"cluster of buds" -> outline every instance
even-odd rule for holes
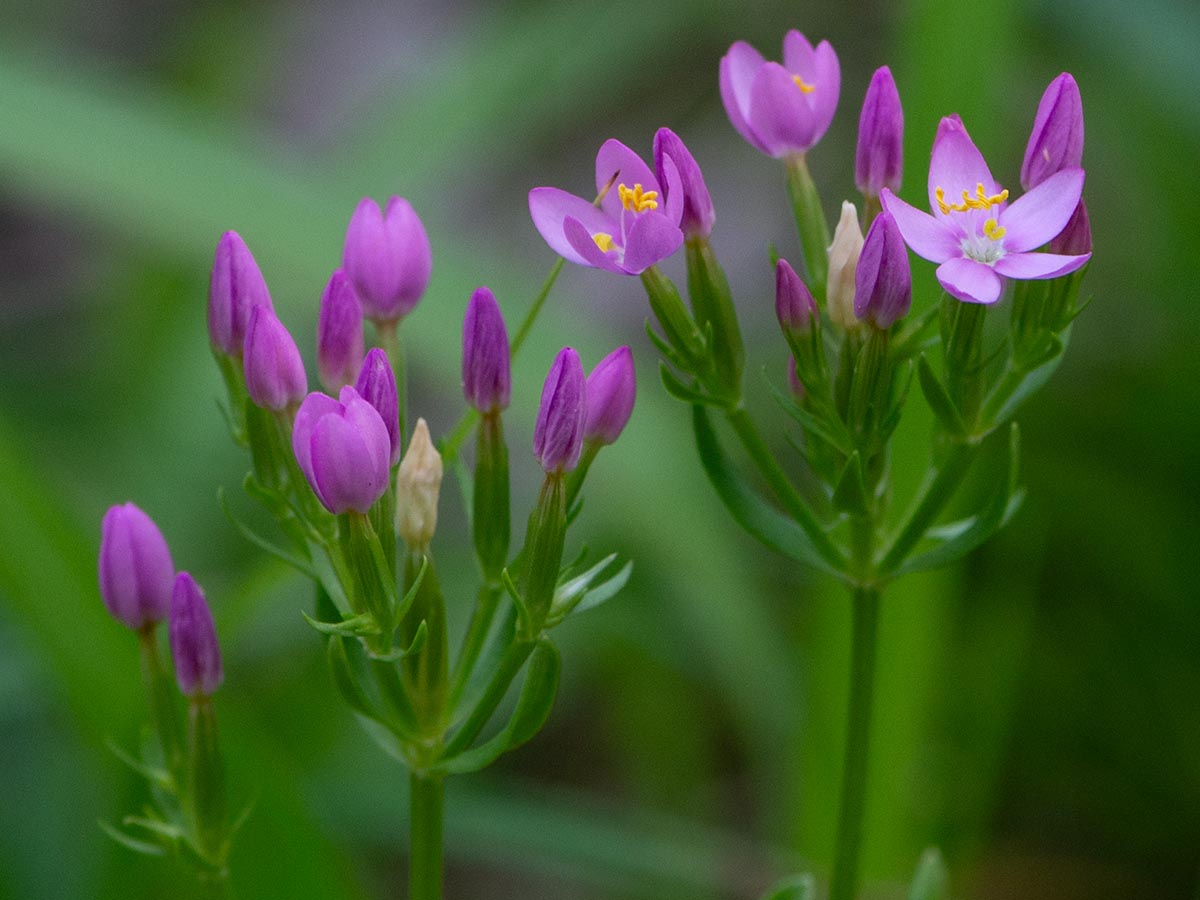
[[[135,837],[111,828],[110,833],[134,847],[146,847],[145,837],[174,850],[180,841],[191,847],[191,856],[213,871],[223,872],[231,838],[212,698],[225,678],[213,617],[202,590],[187,571],[176,572],[168,544],[152,519],[133,503],[110,507],[103,519],[99,561],[100,595],[112,617],[139,635],[143,675],[160,755],[144,758],[138,768],[173,802],[156,804],[152,817],[135,820],[144,833]],[[159,650],[158,624],[168,621],[169,644],[178,691],[187,699],[186,729],[181,726],[180,715]]]

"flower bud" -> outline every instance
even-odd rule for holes
[[[247,329],[243,362],[247,391],[256,405],[265,409],[281,410],[303,399],[307,388],[307,380],[302,359],[293,338],[270,307],[260,306],[253,309]]]
[[[829,251],[829,261],[827,291],[827,309],[831,321],[846,330],[857,328],[860,322],[854,313],[855,273],[864,243],[864,238],[859,224],[856,207],[850,201],[843,201],[842,210]]]
[[[712,201],[701,171],[693,156],[681,140],[673,131],[665,127],[659,129],[654,138],[653,150],[655,170],[660,185],[667,186],[671,181],[665,168],[668,159],[674,166],[682,185],[682,217],[679,226],[686,238],[708,238],[714,225],[715,213]],[[674,205],[673,198],[667,196],[667,205]]]
[[[511,395],[510,352],[507,333],[503,316],[492,292],[487,287],[480,287],[472,295],[466,311],[463,328],[462,384],[465,399],[470,406],[480,412],[505,409],[509,406]]]
[[[389,482],[391,443],[387,428],[375,407],[361,397],[353,386],[342,387],[338,400],[317,392],[308,395],[299,408],[293,426],[293,449],[299,466],[319,500],[332,513],[339,514],[352,510],[365,514],[386,490]]]
[[[367,317],[378,322],[395,321],[411,311],[424,293],[430,277],[432,261],[430,244],[422,223],[406,199],[394,195],[387,203],[386,212],[382,212],[373,198],[362,198],[348,224],[343,253],[343,266],[354,285]]]
[[[202,591],[188,572],[180,572],[174,581],[170,607],[169,635],[177,681],[181,691],[185,696],[212,695],[223,682],[223,669],[221,655],[212,615]]]
[[[855,315],[881,329],[887,329],[896,321],[907,314],[911,305],[911,272],[906,245],[896,224],[890,213],[883,212],[878,215],[868,231],[856,270],[854,308]]]
[[[786,335],[793,335],[807,334],[819,321],[819,315],[816,304],[808,288],[787,261],[780,258],[776,265],[776,300],[775,309],[780,326]]]
[[[101,594],[106,607],[113,617],[133,630],[167,618],[175,572],[169,548],[159,529],[146,513],[132,503],[109,507],[102,521],[102,535],[99,556],[99,579]]]
[[[855,160],[855,178],[858,189],[866,196],[878,197],[884,186],[897,193],[900,187],[903,157],[903,111],[894,79],[889,68],[884,65],[874,73],[868,88],[860,117]]]
[[[631,349],[627,346],[622,346],[611,352],[595,366],[586,381],[586,417],[584,429],[584,441],[608,445],[614,443],[622,432],[632,414],[636,393],[636,380]]]
[[[1090,229],[1090,222],[1085,203],[1082,198],[1061,233],[1050,241],[1047,248],[1050,253],[1075,256],[1092,253],[1092,237]]]
[[[364,356],[363,311],[352,284],[343,269],[338,269],[332,275],[321,297],[318,327],[318,372],[322,384],[328,391],[337,391],[346,384],[353,383],[362,365]]]
[[[354,386],[360,397],[368,402],[378,413],[386,428],[390,442],[389,465],[394,466],[400,459],[402,438],[400,433],[398,388],[392,368],[385,352],[379,348],[374,348],[368,352]]]
[[[534,436],[534,453],[545,472],[573,469],[578,462],[582,447],[583,430],[586,419],[586,383],[580,360],[576,351],[566,346],[557,355],[544,383]]]
[[[1077,83],[1069,73],[1062,73],[1048,86],[1040,101],[1020,174],[1020,181],[1024,189],[1029,190],[1059,171],[1081,166],[1084,137],[1084,127],[1081,98]]]
[[[214,347],[229,356],[241,357],[251,310],[256,306],[272,307],[271,299],[260,269],[242,238],[234,230],[223,233],[217,245],[211,274],[208,313],[208,324],[210,339]]]
[[[442,460],[431,439],[427,425],[423,418],[418,418],[408,449],[398,470],[396,511],[398,532],[410,548],[426,548],[436,532],[438,499],[443,475]]]

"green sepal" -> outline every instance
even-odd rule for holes
[[[868,498],[859,451],[855,451],[848,459],[840,475],[832,497],[832,505],[839,511],[861,516],[868,516],[869,508]]]
[[[930,847],[923,852],[915,871],[908,893],[908,900],[946,900],[948,892],[949,875],[940,851],[935,847]]]
[[[302,610],[301,613],[309,625],[322,634],[334,636],[356,638],[366,636],[373,636],[381,633],[381,629],[372,614],[366,612],[338,622],[324,622],[313,618]]]
[[[911,558],[896,569],[896,575],[939,568],[964,556],[979,546],[1009,521],[1019,508],[1024,498],[1024,491],[1018,487],[1019,467],[1019,427],[1013,422],[1005,449],[1004,465],[1007,472],[1005,479],[999,480],[976,514],[966,519],[933,528],[926,532],[926,537],[941,541],[940,545]]]
[[[494,581],[505,564],[509,549],[511,527],[509,458],[499,411],[481,416],[477,434],[477,455],[471,505],[472,509],[471,526],[475,551],[485,580]]]
[[[643,272],[641,276],[652,310],[662,329],[665,339],[688,364],[682,368],[692,371],[703,368],[708,359],[703,333],[689,313],[675,285],[654,265]]]
[[[928,404],[945,431],[956,436],[965,434],[966,426],[941,382],[929,363],[926,355],[922,353],[918,360],[918,376],[922,392]]]
[[[203,860],[215,865],[221,865],[228,851],[228,812],[226,803],[224,766],[220,755],[215,710],[210,697],[195,697],[189,702],[188,717],[188,732],[187,775],[182,799],[191,838],[190,842]]]
[[[223,487],[218,487],[217,495],[219,505],[227,519],[244,538],[271,556],[281,561],[315,581],[319,580],[319,576],[309,561],[281,548],[259,535],[235,516],[229,506],[227,497]]]
[[[722,396],[732,398],[740,396],[744,357],[744,348],[735,309],[727,279],[706,238],[691,238],[686,243],[687,281],[689,294],[698,323],[707,333],[706,345],[711,355]]]
[[[788,192],[792,205],[804,258],[810,291],[822,306],[825,300],[828,271],[828,249],[831,243],[828,224],[823,211],[818,190],[810,174],[803,154],[796,154],[786,159]]]
[[[111,824],[103,820],[97,820],[97,825],[111,839],[128,849],[141,854],[151,856],[165,856],[166,848],[160,843],[152,843],[132,837]]]
[[[723,407],[722,403],[702,393],[699,389],[684,384],[665,363],[660,361],[660,376],[664,387],[671,396],[687,404],[701,404],[716,407]]]
[[[501,582],[512,601],[517,612],[519,630],[523,633],[529,633],[533,627],[531,622],[529,610],[524,599],[506,567],[501,573]]]
[[[705,471],[717,494],[738,524],[765,546],[789,558],[806,564],[842,580],[846,580],[846,575],[832,566],[821,557],[808,536],[797,523],[780,512],[755,492],[740,473],[730,465],[721,448],[707,412],[702,406],[693,405],[693,425],[698,453]]]
[[[662,337],[654,330],[651,320],[647,319],[644,323],[644,328],[649,339],[663,357],[675,367],[681,371],[690,371],[691,364],[681,355]]]
[[[426,620],[421,620],[408,646],[397,649],[388,653],[377,653],[367,649],[367,654],[370,659],[385,662],[393,662],[416,655],[422,650],[428,638],[429,627]]]
[[[631,560],[606,579],[600,577],[618,557],[613,552],[588,570],[560,583],[555,593],[555,598],[545,624],[547,628],[557,625],[572,613],[594,608],[614,596],[627,582],[632,570]]]
[[[762,895],[761,900],[813,900],[817,897],[816,882],[812,875],[806,873],[788,877],[774,884]]]
[[[527,530],[520,584],[527,617],[525,637],[530,640],[536,639],[549,612],[560,573],[566,534],[565,478],[561,472],[546,474],[535,507],[531,513]]]
[[[442,774],[463,774],[477,771],[489,765],[502,755],[526,743],[540,731],[549,716],[557,695],[561,665],[560,656],[554,644],[543,637],[537,643],[530,657],[523,685],[513,713],[506,725],[497,735],[480,745],[443,760],[433,766],[433,771]]]

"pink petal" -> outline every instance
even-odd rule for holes
[[[311,458],[311,437],[318,421],[327,414],[339,414],[343,411],[341,404],[333,398],[319,392],[312,392],[305,397],[298,410],[293,423],[293,450],[300,468],[310,482],[314,484]]]
[[[939,283],[950,294],[961,301],[988,304],[994,303],[999,299],[1002,283],[998,275],[988,265],[963,257],[958,257],[946,261],[939,266],[936,273]]]
[[[666,217],[652,212],[642,215],[630,230],[625,249],[623,268],[628,274],[639,274],[652,265],[674,253],[683,242],[683,235],[680,229]]]
[[[799,89],[788,70],[778,63],[768,62],[761,67],[755,77],[751,91],[750,122],[769,155],[778,158],[793,152],[803,152],[814,144],[815,115],[807,95]]]
[[[1074,212],[1080,198],[1084,179],[1084,170],[1076,168],[1063,170],[1049,177],[1017,200],[1000,214],[999,222],[1005,228],[1004,247],[1009,253],[1019,253],[1040,247],[1061,233]]]
[[[933,145],[928,186],[930,209],[937,212],[936,188],[943,187],[947,203],[961,202],[963,190],[975,197],[977,185],[982,183],[988,195],[997,193],[999,189],[991,174],[983,157],[974,144],[958,116],[950,116],[942,119]]]
[[[665,182],[666,202],[664,206],[662,196],[659,197],[659,211],[663,213],[670,222],[677,225],[681,222],[684,210],[686,198],[682,180],[678,168],[670,157],[664,156],[661,165],[662,172]]]
[[[594,232],[589,231],[579,220],[573,217],[568,217],[564,220],[563,229],[566,238],[570,243],[574,253],[580,257],[583,264],[619,273],[624,272],[619,261],[620,254],[615,250],[601,251],[593,238]]]
[[[721,59],[719,71],[720,94],[728,116],[735,129],[750,143],[762,152],[768,152],[749,124],[751,87],[755,75],[764,62],[762,55],[747,43],[740,41],[733,44],[727,54]]]
[[[623,208],[618,185],[623,184],[632,189],[637,184],[641,184],[645,191],[659,191],[659,201],[664,200],[656,178],[650,169],[634,151],[616,139],[609,139],[601,147],[597,155],[595,171],[597,194],[612,181],[612,186],[603,199],[601,207],[608,216],[618,219]]]
[[[939,263],[961,255],[961,235],[946,221],[919,210],[896,197],[889,189],[884,188],[881,195],[881,201],[884,209],[891,214],[905,241],[914,252],[929,261]]]
[[[337,515],[351,508],[366,514],[385,486],[379,482],[379,473],[366,465],[367,449],[363,438],[351,424],[339,416],[326,416],[318,424],[312,436],[312,459],[314,471],[314,488],[325,506]]]
[[[579,264],[590,264],[574,250],[564,233],[564,219],[572,217],[584,223],[584,227],[593,231],[608,231],[615,227],[598,208],[583,199],[556,188],[540,187],[529,191],[529,210],[535,226],[543,238],[554,251],[570,261]]]
[[[822,138],[830,125],[835,114],[840,92],[840,67],[836,54],[828,41],[823,41],[816,47],[816,72],[814,79],[815,90],[809,97],[813,105],[815,127],[812,139],[814,143]]]
[[[1077,256],[1047,253],[1010,253],[997,260],[994,265],[995,271],[1002,276],[1017,279],[1046,279],[1058,277],[1074,271],[1079,268],[1090,259],[1091,253]]]
[[[805,36],[796,29],[787,31],[783,41],[783,65],[793,74],[800,75],[805,82],[811,84],[816,81],[817,74],[816,55],[812,46]]]

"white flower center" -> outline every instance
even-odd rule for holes
[[[1003,240],[1007,230],[998,224],[997,218],[989,218],[983,223],[981,232],[975,233],[973,229],[964,235],[960,243],[963,254],[967,257],[982,263],[991,265],[1005,255]]]

